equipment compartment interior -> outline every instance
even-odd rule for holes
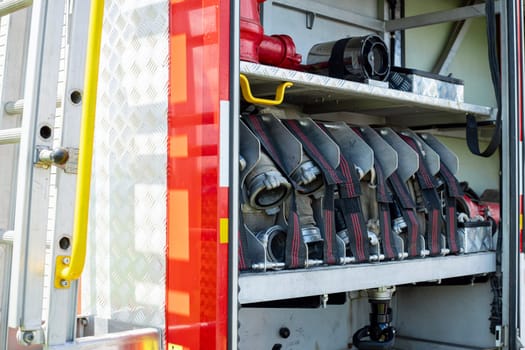
[[[479,197],[486,189],[500,193],[500,153],[487,158],[474,156],[468,149],[465,138],[466,114],[473,114],[480,124],[480,148],[486,146],[492,134],[497,105],[491,81],[487,49],[486,21],[483,12],[477,16],[466,15],[457,21],[448,21],[446,15],[460,8],[469,9],[480,5],[466,4],[461,1],[351,1],[269,0],[261,2],[261,21],[265,35],[286,35],[292,39],[301,61],[285,67],[244,60],[241,52],[240,73],[247,77],[253,97],[272,100],[280,83],[290,82],[294,85],[284,88],[283,102],[271,108],[253,104],[241,98],[242,124],[256,111],[263,115],[268,112],[284,122],[288,119],[309,120],[324,126],[342,122],[357,130],[408,130],[418,135],[429,134],[457,157],[457,171],[455,175],[463,190]],[[279,265],[275,268],[245,269],[239,274],[239,349],[311,349],[338,350],[356,348],[355,335],[360,328],[373,322],[376,300],[382,300],[383,293],[390,293],[391,316],[386,316],[395,330],[395,345],[387,346],[384,339],[378,342],[386,349],[488,349],[494,347],[497,331],[493,327],[501,317],[494,305],[501,301],[501,286],[495,278],[497,237],[502,232],[492,228],[489,247],[471,254],[461,253],[422,257],[292,268]],[[393,89],[384,81],[376,81],[364,73],[362,79],[342,79],[317,73],[308,62],[310,50],[316,45],[354,37],[377,35],[389,49],[389,64],[451,78],[452,82],[464,83],[464,102]],[[241,22],[245,3],[241,0]],[[371,345],[363,342],[362,350]],[[243,35],[241,23],[241,51]]]

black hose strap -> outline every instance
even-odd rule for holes
[[[482,152],[479,147],[478,136],[478,125],[474,116],[470,114],[467,114],[466,136],[469,149],[473,154],[484,157],[490,157],[499,147],[501,139],[501,90],[496,40],[496,18],[494,6],[494,0],[487,0],[485,4],[486,17],[487,21],[488,55],[491,76],[497,103],[497,114],[495,122],[495,128],[487,148]]]

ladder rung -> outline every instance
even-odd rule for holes
[[[20,141],[21,132],[21,128],[13,128],[9,129],[6,129],[0,130],[0,145],[5,144],[12,144],[19,143]]]
[[[12,115],[18,115],[23,113],[24,105],[24,101],[25,100],[21,99],[19,100],[6,102],[4,106],[4,109],[7,114]],[[61,100],[57,98],[56,105],[57,108],[61,107]]]
[[[7,114],[13,115],[22,114],[23,110],[24,101],[25,100],[22,99],[15,101],[10,101],[5,103],[4,109]]]
[[[4,231],[0,229],[0,244],[3,244],[12,245],[14,239],[14,235],[15,231],[11,230]],[[49,249],[51,246],[51,241],[47,239],[45,243],[46,249]]]
[[[0,16],[4,16],[22,9],[31,6],[33,2],[32,0],[10,0],[6,1],[0,2]]]
[[[14,235],[14,231],[1,231],[0,229],[0,243],[8,244],[12,244]]]

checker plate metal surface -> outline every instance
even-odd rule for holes
[[[165,327],[166,174],[167,144],[168,26],[168,1],[133,1],[119,0],[106,2],[102,42],[97,106],[89,230],[88,256],[82,282],[81,313],[143,326]]]
[[[240,72],[246,74],[249,78],[253,93],[258,97],[267,97],[275,95],[276,83],[287,81],[294,83],[293,87],[286,90],[285,101],[309,106],[305,112],[310,114],[323,113],[345,110],[359,113],[399,118],[406,116],[427,116],[431,113],[444,116],[449,115],[459,116],[464,120],[464,113],[471,113],[483,117],[489,117],[493,111],[489,107],[419,95],[409,92],[396,90],[385,87],[332,78],[325,76],[248,62],[240,61]]]

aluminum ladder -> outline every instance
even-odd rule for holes
[[[5,53],[1,97],[4,107],[0,115],[0,160],[3,164],[0,179],[0,349],[15,349],[22,345],[41,345],[45,348],[74,341],[75,336],[77,283],[61,279],[62,288],[54,288],[54,270],[58,257],[71,255],[73,216],[77,171],[76,163],[79,144],[86,50],[86,42],[91,0],[12,0],[0,2],[0,14],[5,32]],[[57,111],[57,100],[62,101]],[[50,197],[50,191],[57,193]],[[48,209],[55,205],[54,211]]]

